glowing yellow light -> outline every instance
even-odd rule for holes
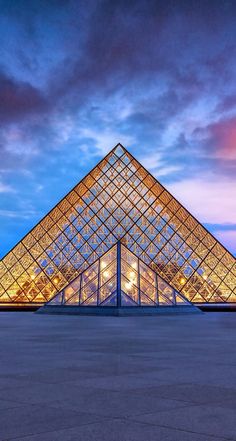
[[[110,272],[108,271],[104,271],[103,274],[104,278],[106,278],[106,279],[110,277]]]
[[[32,275],[30,276],[33,281],[35,279],[35,275]]]
[[[132,288],[133,284],[131,281],[130,282],[126,282],[125,284],[125,288],[128,290],[130,290]]]
[[[107,265],[108,264],[104,261],[101,261],[101,269],[104,269]]]
[[[129,274],[129,278],[133,283],[134,281],[136,277],[136,276],[135,272],[132,272],[132,270]]]
[[[133,263],[131,264],[133,265],[131,265],[133,269],[137,269],[137,263],[135,262]]]
[[[180,285],[181,283],[183,285],[185,282],[186,281],[184,277],[181,277],[180,281]]]
[[[54,278],[54,280],[53,280],[56,285],[58,282],[58,278]]]
[[[203,277],[206,281],[207,278],[207,275],[204,274]]]

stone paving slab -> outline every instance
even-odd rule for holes
[[[165,427],[157,427],[159,426],[145,424],[121,420],[108,420],[105,424],[103,422],[86,425],[83,425],[69,429],[40,433],[24,437],[13,438],[17,441],[96,441],[100,440],[105,441],[183,441],[225,441],[225,439],[217,436],[212,437],[207,435],[203,435],[189,431],[178,430]]]
[[[0,390],[1,397],[6,400],[7,398],[13,402],[25,404],[40,405],[45,405],[75,411],[81,411],[97,415],[113,417],[117,417],[141,414],[164,409],[172,409],[189,405],[187,402],[162,398],[151,394],[131,394],[127,392],[122,392],[99,389],[78,387],[72,384],[62,383],[60,385],[50,384],[38,384],[34,383],[28,388],[8,388]]]
[[[1,410],[0,415],[0,437],[1,441],[11,439],[15,439],[16,437],[29,435],[31,436],[35,433],[50,431],[91,423],[101,420],[103,418],[88,414],[77,411],[77,412],[69,410],[50,407],[49,406],[25,405],[26,406],[17,407],[9,409]]]
[[[206,313],[195,316],[113,317],[40,316],[31,312],[0,312],[0,441],[100,441],[211,441],[236,440],[236,313]]]
[[[148,388],[141,389],[137,392],[140,394],[143,393],[143,395],[147,394],[150,396],[156,396],[172,400],[181,400],[189,403],[204,404],[212,403],[214,404],[222,402],[222,400],[225,402],[233,402],[236,398],[236,388],[221,387],[204,384],[194,384],[184,383],[182,384],[173,384],[169,385],[155,386]],[[135,390],[131,391],[134,395],[137,391]]]
[[[166,426],[173,429],[189,431],[214,437],[218,436],[223,438],[236,440],[236,434],[235,428],[236,422],[236,417],[235,409],[226,408],[212,404],[210,405],[202,405],[186,407],[179,409],[170,410],[163,412],[157,412],[138,416],[138,423],[143,422],[151,424],[155,424],[158,426]],[[134,421],[136,421],[136,417],[129,417]]]

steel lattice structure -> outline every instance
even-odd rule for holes
[[[49,300],[113,246],[119,240],[142,261],[163,277],[172,286],[194,303],[217,302],[236,302],[236,262],[234,257],[122,146],[118,144],[79,184],[56,205],[0,262],[0,304],[42,304]]]

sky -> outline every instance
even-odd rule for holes
[[[0,236],[0,258],[8,251],[109,151],[120,142],[201,222],[236,256],[236,2],[224,0],[161,0],[76,1],[72,0],[0,0]]]

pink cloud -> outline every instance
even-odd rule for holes
[[[215,139],[218,150],[218,155],[224,159],[236,159],[236,118],[227,121],[223,121],[211,126],[212,139]]]
[[[235,199],[231,196],[236,193],[236,178],[235,181],[225,178],[220,179],[214,176],[208,176],[190,179],[185,179],[179,182],[166,186],[170,191],[193,215],[197,217],[200,222],[216,224],[236,224],[236,208]]]
[[[234,230],[229,230],[225,231],[221,230],[217,230],[215,231],[214,232],[214,236],[230,251],[235,254],[236,254],[236,231]]]
[[[236,117],[230,119],[226,120],[222,120],[215,123],[209,125],[203,129],[197,129],[195,132],[199,138],[205,141],[206,154],[214,157],[225,160],[236,160]]]

